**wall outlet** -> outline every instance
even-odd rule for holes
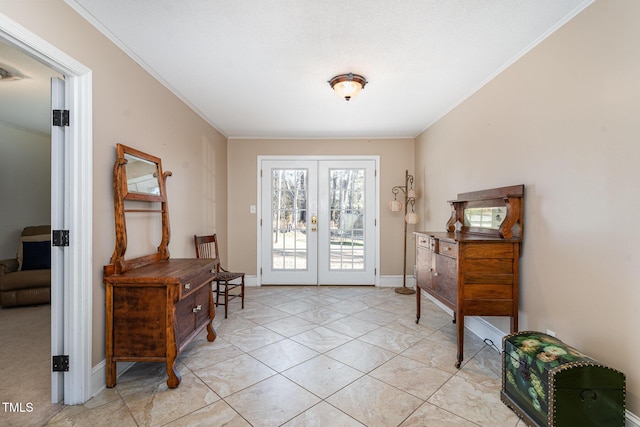
[[[552,337],[556,337],[556,333],[554,331],[547,329],[546,332],[546,334],[552,336]]]
[[[255,214],[256,212],[256,207],[255,205],[251,205],[250,208],[250,212],[251,214]]]

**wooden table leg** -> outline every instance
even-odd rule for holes
[[[181,375],[177,370],[175,366],[175,357],[171,358],[173,359],[168,359],[166,365],[168,377],[167,382],[168,387],[172,389],[177,388],[181,381]]]
[[[416,286],[416,313],[416,324],[418,324],[421,316],[421,291],[419,286]]]
[[[462,313],[458,312],[456,316],[457,332],[457,361],[455,365],[456,368],[460,368],[461,364],[463,360],[464,342],[464,316]]]

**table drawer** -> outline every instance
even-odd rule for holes
[[[431,251],[435,251],[436,249],[436,244],[437,240],[434,237],[426,235],[417,235],[417,246],[421,248],[424,248]]]
[[[213,277],[213,273],[209,270],[203,270],[191,276],[186,277],[183,279],[181,279],[180,290],[180,299],[182,299],[189,295],[201,287],[203,283],[210,282]]]
[[[458,243],[445,241],[440,240],[438,247],[438,253],[452,258],[458,258]]]

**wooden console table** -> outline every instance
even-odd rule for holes
[[[524,186],[520,185],[469,193],[459,194],[457,200],[451,201],[452,213],[445,232],[416,232],[416,258],[417,286],[454,311],[454,321],[457,325],[457,360],[455,365],[458,369],[463,361],[464,339],[464,316],[509,316],[511,320],[511,333],[518,330],[518,281],[520,246],[522,239]],[[421,292],[417,292],[416,324],[421,316]]]
[[[212,341],[217,337],[211,323],[215,315],[211,289],[211,284],[216,264],[215,260],[199,259],[170,259],[151,264],[119,274],[107,276],[104,280],[106,284],[107,387],[113,387],[116,383],[116,362],[165,362],[168,377],[167,384],[170,388],[175,388],[179,385],[181,378],[175,367],[175,360],[183,349],[204,327],[208,328],[207,340]]]

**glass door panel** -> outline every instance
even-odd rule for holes
[[[365,185],[365,169],[330,169],[329,174],[329,213],[330,217],[329,244],[330,255],[329,270],[364,270],[364,253]]]
[[[318,229],[318,284],[374,285],[375,281],[375,161],[346,161],[336,160],[319,162],[319,207],[320,219],[326,211],[328,224],[327,228],[322,228],[323,220]]]
[[[272,207],[271,216],[272,222],[271,227],[272,231],[271,266],[273,270],[306,270],[308,257],[307,224],[307,195],[308,169],[277,169],[273,168],[271,172],[271,181]]]
[[[261,188],[261,258],[262,284],[364,284],[375,285],[375,214],[376,210],[375,177],[375,160],[331,160],[263,160]]]
[[[317,162],[299,161],[263,161],[262,166],[262,182],[261,186],[262,200],[262,229],[261,233],[262,245],[261,253],[262,263],[262,284],[317,284],[317,235],[310,221],[311,213],[309,208],[316,206],[317,170]]]

